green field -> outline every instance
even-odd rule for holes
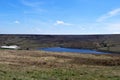
[[[120,55],[115,54],[115,55],[104,55],[86,54],[82,54],[64,53],[56,53],[40,51],[34,51],[16,50],[0,50],[0,80],[120,80]]]

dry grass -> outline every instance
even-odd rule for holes
[[[120,55],[114,54],[116,55],[108,54],[101,55],[91,54],[82,54],[64,53],[56,53],[40,51],[34,51],[16,50],[0,50],[0,75],[2,74],[4,76],[0,76],[1,79],[2,80],[119,80],[120,76]]]
[[[16,50],[1,50],[0,53],[0,61],[1,65],[3,63],[11,64],[22,65],[30,66],[31,65],[42,66],[44,65],[45,67],[45,64],[47,68],[48,65],[53,65],[57,64],[56,67],[58,64],[58,67],[65,66],[62,64],[69,64],[84,65],[82,64],[87,65],[97,65],[112,66],[117,66],[115,65],[119,66],[120,64],[120,55],[112,55],[112,54],[110,55],[106,54],[102,55],[92,54],[81,54],[65,53],[54,53],[50,52],[38,51],[26,51],[22,50],[24,51]]]

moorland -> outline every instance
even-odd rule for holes
[[[0,37],[0,46],[7,45],[17,45],[21,48],[18,50],[0,49],[0,80],[119,80],[120,78],[120,35],[29,35],[5,34],[1,34]],[[76,48],[80,48],[91,49],[109,52],[114,53],[112,54],[84,54],[61,52],[49,52],[37,50],[37,48],[41,48],[45,47],[59,47]]]
[[[120,34],[104,35],[24,35],[26,34],[22,35],[18,34],[19,35],[15,34],[1,34],[0,37],[0,43],[1,47],[3,45],[19,45],[23,50],[28,49],[34,49],[44,47],[61,47],[78,48],[93,49],[97,50],[109,52],[118,53],[120,52]]]

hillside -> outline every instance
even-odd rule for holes
[[[64,53],[56,53],[39,51],[17,50],[0,50],[0,79],[3,80],[119,80],[120,78],[120,55],[111,55],[113,54],[105,55],[86,54],[82,54]]]
[[[93,49],[107,51],[111,52],[115,52],[119,53],[120,51],[120,36],[119,34],[115,35],[21,35],[5,34],[1,34],[0,37],[0,43],[1,47],[3,45],[18,45],[22,48],[20,49],[35,49],[41,47],[53,47],[57,46],[62,47],[79,48],[84,48]]]

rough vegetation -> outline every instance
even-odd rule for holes
[[[0,79],[3,80],[119,80],[120,78],[120,55],[116,54],[112,55],[114,54],[89,54],[65,53],[56,53],[40,51],[24,50],[0,50]]]

